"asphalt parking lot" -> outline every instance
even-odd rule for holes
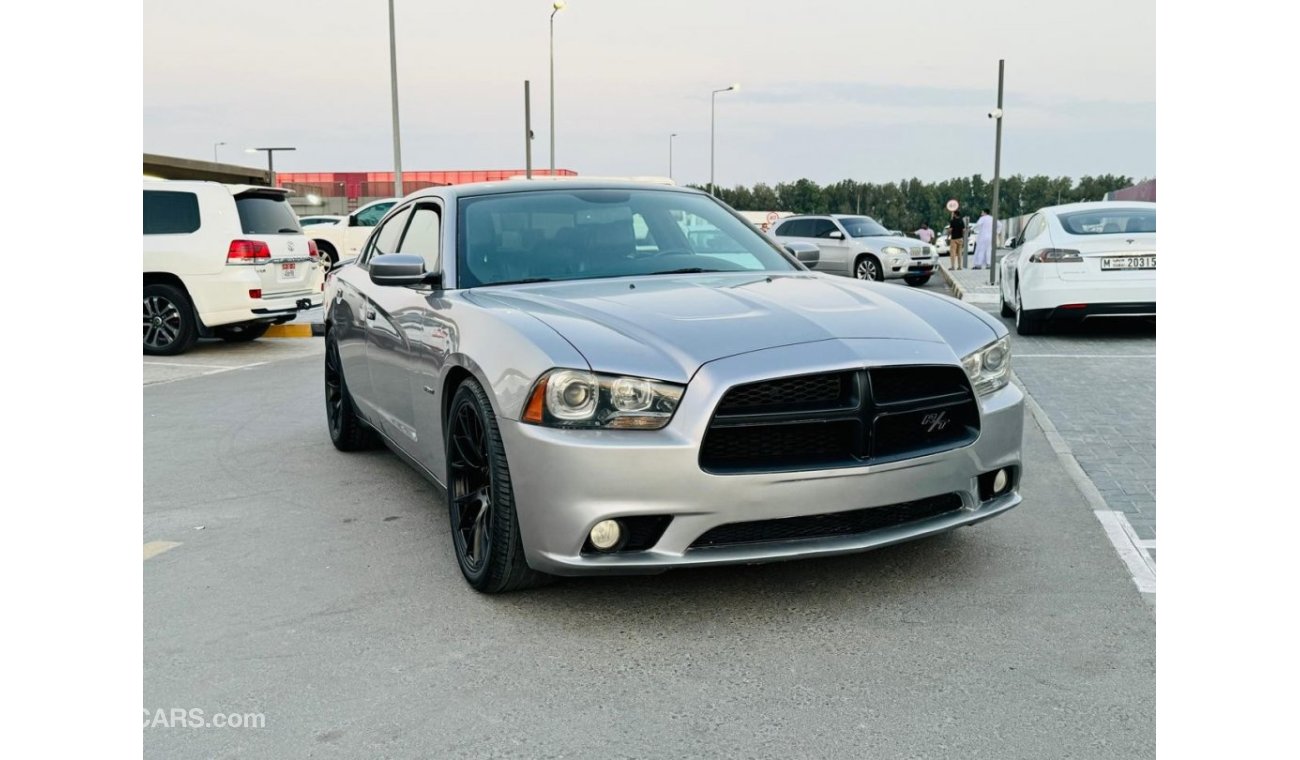
[[[182,708],[265,715],[263,728],[146,728],[146,757],[610,757],[795,756],[1117,758],[1154,756],[1155,616],[1035,418],[1026,420],[1024,504],[1006,516],[941,537],[851,557],[638,577],[567,580],[545,588],[497,597],[480,596],[464,585],[452,555],[444,495],[387,451],[341,454],[330,446],[324,422],[320,338],[208,344],[166,362],[144,359],[144,708]],[[1062,400],[1036,388],[1062,372],[1075,378],[1059,394],[1087,414],[1079,359],[1024,357],[1065,350],[1016,344],[1015,369],[1064,436]],[[1107,376],[1138,360],[1116,359],[1092,366]]]

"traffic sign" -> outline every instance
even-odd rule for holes
[[[946,209],[951,212],[956,212],[959,208],[959,202],[955,199],[950,199],[946,205]]]
[[[774,223],[780,218],[777,212],[772,211],[767,213],[766,220],[769,224]]]

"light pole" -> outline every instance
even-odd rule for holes
[[[226,145],[226,142],[222,141],[214,143],[214,163],[219,162],[218,153],[218,147],[221,146]]]
[[[268,161],[268,174],[269,184],[272,188],[276,186],[275,176],[273,162],[273,153],[279,151],[295,151],[296,147],[261,147],[257,148],[250,148],[246,149],[246,153],[253,153],[261,151],[266,152]]]
[[[668,174],[670,181],[673,177],[673,140],[677,135],[677,133],[670,133],[669,138],[668,165]]]
[[[715,151],[716,95],[721,92],[737,91],[739,88],[739,84],[733,84],[728,87],[715,90],[712,91],[711,98],[710,155],[710,193],[716,196],[716,187],[714,179],[715,165],[714,155]]]
[[[398,91],[395,40],[394,0],[388,0],[389,20],[390,55],[390,67],[393,141],[394,161],[394,195],[400,197],[404,195],[403,191],[398,100]]]
[[[995,276],[997,269],[997,223],[999,211],[1000,173],[1000,162],[1003,116],[1003,109],[1004,59],[1000,59],[998,69],[998,85],[997,108],[988,115],[996,120],[995,159],[992,202],[991,206],[992,244],[989,263],[989,285],[995,284]]]
[[[565,8],[565,0],[555,0],[552,4],[553,10],[550,16],[550,174],[554,176],[556,167],[555,156],[555,104],[554,49],[554,18],[557,13]]]

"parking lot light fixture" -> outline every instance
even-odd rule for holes
[[[710,193],[716,196],[715,173],[715,152],[716,94],[723,92],[727,92],[738,91],[740,85],[735,83],[725,88],[713,90],[711,96],[711,115],[710,138],[710,182],[709,180]]]
[[[214,143],[214,163],[219,162],[218,152],[218,148],[227,144],[223,141],[219,141]]]
[[[670,180],[673,178],[673,140],[677,135],[677,133],[670,133],[669,138],[668,165],[668,176]]]
[[[552,4],[553,10],[550,16],[550,103],[550,175],[554,176],[556,167],[555,154],[555,86],[554,63],[554,21],[555,15],[566,7],[564,0],[555,0]]]

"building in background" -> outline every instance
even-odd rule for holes
[[[300,215],[317,214],[347,214],[370,201],[394,196],[394,172],[276,172],[276,184],[292,190],[289,202]],[[403,171],[403,191],[408,194],[428,187],[476,182],[505,180],[525,175],[526,169],[515,169],[415,171]],[[554,176],[576,176],[577,172],[567,169],[557,169]],[[533,176],[538,177],[551,175],[550,169],[533,169]]]
[[[1156,179],[1152,178],[1129,187],[1107,193],[1103,200],[1109,201],[1118,200],[1156,202]]]

